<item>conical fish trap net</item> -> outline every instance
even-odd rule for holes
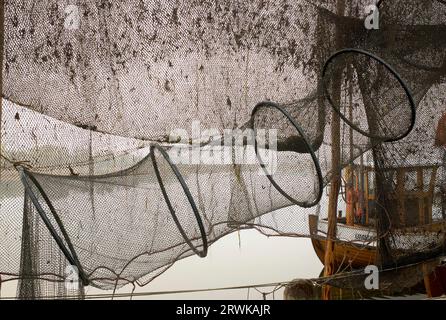
[[[69,1],[23,2],[13,0],[5,2],[5,48],[3,56],[3,102],[1,126],[1,221],[0,271],[5,279],[20,278],[19,297],[26,298],[69,294],[64,284],[68,264],[76,267],[82,284],[107,289],[131,283],[146,284],[178,260],[194,254],[205,257],[209,246],[232,231],[253,227],[267,234],[311,237],[307,219],[324,195],[324,188],[341,170],[369,154],[374,154],[376,170],[407,165],[433,165],[441,172],[441,152],[425,146],[433,144],[435,123],[439,118],[439,99],[444,99],[445,55],[445,5],[440,1],[386,1],[380,8],[380,30],[367,30],[361,13],[366,1],[350,1],[341,15],[330,1],[164,1],[83,1],[73,4]],[[375,241],[397,234],[394,224],[380,223]],[[391,176],[382,174],[387,191],[396,189]],[[432,192],[438,207],[442,182],[437,181]],[[375,212],[379,222],[397,212]],[[388,249],[396,260],[401,247]]]

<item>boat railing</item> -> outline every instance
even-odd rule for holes
[[[435,195],[437,174],[439,168],[438,164],[429,166],[411,166],[380,169],[380,173],[386,175],[386,180],[391,182],[382,188],[387,191],[388,204],[386,202],[386,207],[393,226],[401,227],[410,226],[423,225],[432,223],[434,199]],[[374,212],[378,205],[376,195],[376,169],[370,166],[363,166],[353,165],[347,168],[345,180],[351,182],[346,186],[345,191],[347,202],[347,220],[350,225],[357,223],[364,225],[368,225],[373,222],[375,214]],[[362,216],[362,219],[357,219],[358,215]]]

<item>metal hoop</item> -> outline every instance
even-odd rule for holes
[[[402,79],[398,73],[388,64],[382,59],[378,57],[367,51],[361,49],[347,48],[336,52],[328,58],[323,68],[322,77],[322,84],[325,96],[332,107],[336,112],[343,120],[345,122],[356,131],[367,137],[377,139],[383,140],[385,142],[394,142],[402,139],[408,135],[411,132],[415,125],[416,115],[416,108],[414,100],[410,90],[406,84]],[[364,55],[371,58],[384,66],[397,80],[401,85],[405,92],[408,98],[411,109],[411,123],[407,131],[400,136],[395,138],[387,139],[379,136],[373,135],[361,129],[353,123],[345,116],[342,113],[339,108],[336,107],[331,98],[329,94],[324,80],[325,76],[328,66],[334,59],[340,55],[349,53],[356,53]]]
[[[77,267],[82,284],[86,287],[89,283],[88,278],[83,270],[82,266],[77,256],[76,252],[59,216],[47,195],[40,184],[30,172],[23,168],[19,167],[18,169],[20,174],[21,180],[24,186],[26,193],[28,194],[38,213],[62,252],[70,264]],[[59,228],[68,247],[65,246],[64,242],[57,232],[50,220],[49,220],[45,211],[40,204],[27,179],[29,178],[38,190],[53,216]]]
[[[305,134],[301,128],[294,120],[290,114],[284,109],[276,103],[268,101],[264,101],[257,104],[254,108],[251,114],[251,121],[254,132],[254,140],[255,152],[258,159],[259,159],[260,165],[265,172],[267,177],[275,188],[280,193],[290,201],[295,204],[305,208],[309,208],[314,206],[319,202],[322,197],[323,189],[323,181],[322,174],[319,162]],[[319,186],[319,191],[317,197],[314,201],[309,204],[305,202],[300,202],[296,200],[289,195],[277,184],[273,178],[267,171],[258,153],[258,148],[255,130],[253,120],[255,115],[259,108],[263,107],[267,107],[271,108],[276,109],[280,112],[290,121],[292,125],[298,132],[301,136],[308,151],[311,157],[316,170]]]
[[[207,256],[208,248],[208,242],[203,222],[199,214],[199,212],[188,187],[176,165],[172,163],[168,154],[160,145],[156,144],[152,144],[150,147],[150,153],[153,165],[157,179],[167,205],[174,221],[180,233],[186,242],[193,251],[195,253],[202,258]],[[177,217],[165,189],[163,181],[159,171],[157,162],[155,156],[154,151],[156,149],[159,151],[167,162],[174,173],[176,177],[180,183],[183,190],[191,206],[195,216],[200,232],[203,244],[203,250],[199,251],[192,243],[190,239],[188,238]]]

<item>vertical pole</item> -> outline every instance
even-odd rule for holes
[[[332,114],[332,124],[331,128],[332,144],[332,168],[333,176],[330,188],[328,215],[328,226],[326,247],[324,261],[324,276],[329,276],[333,274],[335,270],[334,252],[336,232],[337,214],[337,205],[340,186],[340,134],[340,117],[333,109]],[[341,89],[341,83],[340,79],[342,75],[342,70],[336,72],[333,76],[334,80],[333,85],[333,103],[340,107]],[[345,0],[337,0],[337,16],[344,16],[345,10]],[[342,28],[337,25],[336,34],[336,46],[338,50],[342,45]],[[323,287],[322,294],[322,299],[326,300],[330,300],[330,286],[327,285]]]
[[[349,143],[350,163],[346,171],[346,183],[347,181],[346,190],[346,223],[350,226],[354,225],[355,221],[355,209],[357,205],[356,197],[357,191],[355,188],[355,176],[358,176],[355,172],[354,164],[353,127],[350,126],[349,133]],[[353,103],[352,99],[353,93],[353,85],[352,81],[353,73],[352,66],[349,64],[347,67],[347,76],[348,86],[349,106],[348,104],[349,112],[349,118],[350,122],[353,122]]]
[[[368,191],[365,186],[366,186],[365,181],[366,180],[365,174],[368,174],[368,172],[364,170],[364,158],[363,154],[361,154],[360,159],[359,180],[359,195],[358,199],[359,207],[358,209],[360,213],[366,216],[366,225],[369,225],[369,213],[367,207],[368,209]],[[367,205],[366,203],[367,200]]]
[[[432,285],[430,279],[430,275],[432,274],[428,272],[428,268],[426,264],[423,264],[422,267],[424,279],[424,283],[426,291],[428,298],[432,298],[433,297],[432,290]]]

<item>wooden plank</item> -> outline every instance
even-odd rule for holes
[[[417,174],[417,178],[418,198],[418,206],[419,224],[421,225],[425,224],[425,204],[424,187],[423,170],[419,168],[416,172]]]
[[[404,226],[406,221],[405,220],[405,203],[404,199],[405,183],[405,178],[406,170],[403,168],[398,168],[397,171],[397,186],[396,190],[397,196],[398,210],[399,218],[401,226]]]
[[[355,215],[355,208],[357,204],[354,200],[354,195],[355,191],[354,184],[354,174],[353,169],[351,166],[347,166],[345,170],[345,180],[347,181],[346,188],[346,221],[347,225],[351,226],[354,225]]]
[[[334,265],[336,269],[341,267],[350,266],[354,268],[362,268],[370,264],[373,264],[376,258],[376,254],[377,252],[375,247],[363,247],[355,246],[349,243],[344,242],[344,243],[339,242],[335,247],[333,255],[334,257]],[[325,253],[325,249],[327,241],[323,239],[312,239],[313,247],[320,261],[324,264]]]
[[[432,298],[431,283],[430,278],[430,274],[431,274],[427,269],[427,267],[424,263],[422,269],[423,267],[424,282],[427,296],[430,298]]]
[[[432,170],[431,177],[430,179],[428,191],[433,194],[435,187],[436,179],[438,168],[438,166],[435,166],[431,168]]]
[[[432,223],[432,209],[434,197],[435,187],[438,168],[437,166],[436,166],[432,168],[432,170],[429,184],[428,191],[429,195],[427,208],[428,216],[428,222],[429,224]]]

